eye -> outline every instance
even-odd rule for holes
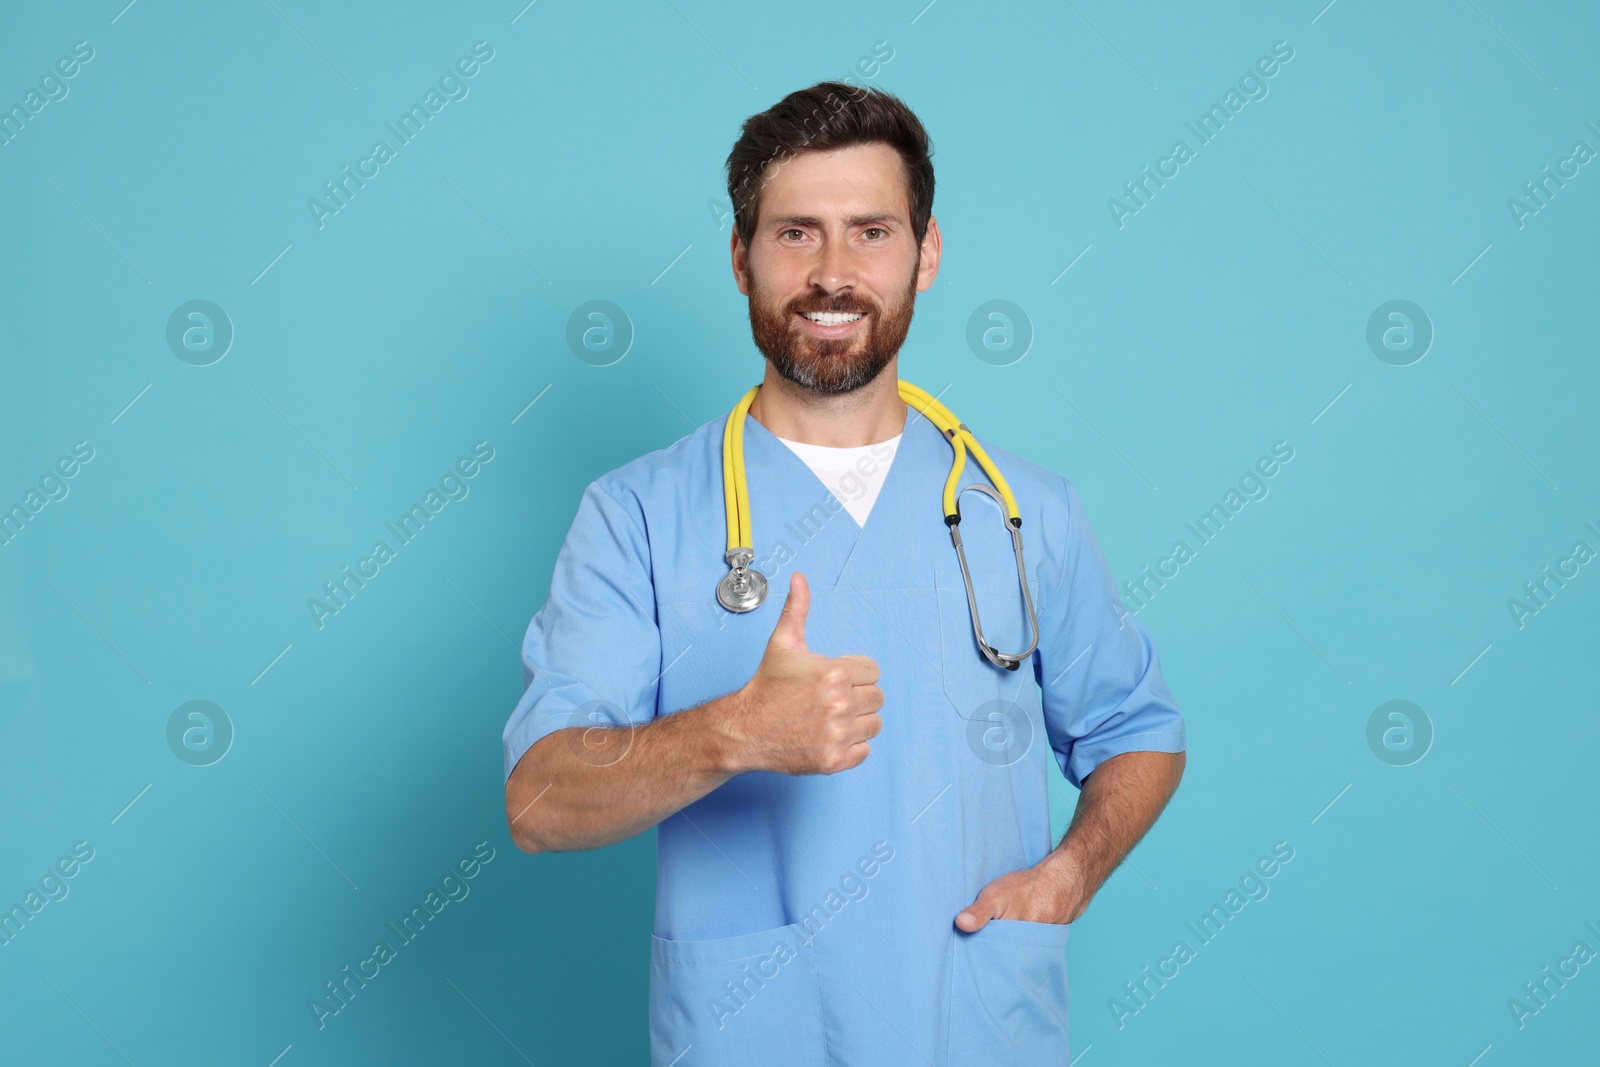
[[[787,239],[791,235],[798,235],[803,238],[805,233],[797,228],[790,228],[782,232],[781,236]]]
[[[880,227],[870,227],[864,231],[864,234],[870,234],[875,233],[887,236],[887,231]]]

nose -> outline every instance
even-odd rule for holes
[[[858,269],[847,241],[841,238],[829,236],[824,242],[819,252],[808,280],[811,285],[835,297],[846,294],[853,289],[858,280]]]

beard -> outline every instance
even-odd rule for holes
[[[837,297],[807,296],[776,308],[763,301],[754,271],[750,271],[752,286],[749,309],[754,344],[786,380],[815,393],[830,395],[849,393],[872,382],[896,356],[908,332],[913,313],[917,272],[914,266],[908,285],[894,303],[882,306],[854,293]],[[804,312],[865,313],[868,317],[866,328],[846,338],[830,339],[811,337],[795,319]]]

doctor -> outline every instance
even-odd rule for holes
[[[728,612],[715,594],[728,569],[721,418],[588,484],[523,647],[525,691],[504,729],[507,814],[514,842],[526,852],[595,849],[657,827],[658,885],[650,959],[650,1045],[656,1067],[722,1064],[954,1064],[1068,1063],[1066,946],[1072,923],[1161,812],[1183,773],[1186,730],[1147,632],[1124,610],[1074,487],[1059,475],[985,443],[1019,505],[1039,643],[1016,671],[982,656],[940,498],[953,447],[923,412],[900,397],[898,359],[917,293],[933,286],[941,256],[928,137],[915,115],[889,93],[824,82],[748,119],[727,163],[735,213],[731,266],[767,366],[742,426],[754,566],[770,580],[769,596],[751,611]],[[962,535],[986,639],[1002,652],[1020,652],[1033,638],[1004,514],[989,495],[960,493]],[[1065,838],[1051,847],[1049,760],[1081,793]],[[970,456],[961,485],[990,483]],[[730,408],[748,387],[730,383]]]

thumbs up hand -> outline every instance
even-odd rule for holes
[[[870,739],[882,730],[880,711],[884,701],[877,664],[867,656],[853,655],[831,658],[807,650],[804,633],[809,603],[809,585],[801,572],[792,573],[788,595],[755,675],[738,693],[726,725],[733,742],[737,770],[767,770],[789,774],[830,774],[857,766],[868,757]]]

